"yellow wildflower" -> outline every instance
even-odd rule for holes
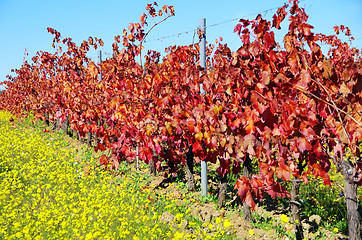
[[[280,216],[281,221],[287,223],[288,223],[289,219],[287,215],[283,214]]]

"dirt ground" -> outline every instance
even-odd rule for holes
[[[271,221],[270,226],[275,225],[275,228],[263,229],[254,227],[253,225],[245,220],[241,213],[242,210],[241,205],[233,210],[218,210],[215,203],[209,202],[195,201],[190,207],[192,215],[204,222],[210,222],[218,217],[227,218],[231,223],[233,227],[228,230],[231,232],[235,232],[238,239],[266,239],[264,240],[281,239],[288,240],[294,239],[294,228],[293,224],[283,222],[280,220],[282,214],[287,214],[288,209],[277,209],[268,211],[261,206],[257,205],[253,214],[254,215],[262,216],[261,221]],[[331,240],[344,239],[348,239],[348,237],[341,234],[335,234],[325,229],[321,230],[319,226],[321,220],[319,216],[314,215],[302,221],[305,239],[327,239]],[[165,194],[172,195],[174,199],[185,200],[185,194],[175,190],[175,185],[169,184],[166,178],[162,176],[157,176],[152,178],[149,186],[154,186],[152,190],[160,194]],[[171,213],[167,212],[163,215],[163,222],[171,222],[174,216]],[[284,236],[278,233],[277,228],[278,224],[283,227],[283,231],[289,232],[291,237]],[[191,195],[193,199],[200,199],[200,192],[196,192]],[[322,237],[318,231],[318,230],[323,232]],[[186,225],[184,231],[188,232],[188,230]],[[251,236],[250,232],[254,233]]]

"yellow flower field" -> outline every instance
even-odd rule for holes
[[[59,133],[48,133],[28,127],[12,124],[9,120],[11,116],[7,113],[0,111],[0,239],[173,239],[219,239],[223,238],[224,229],[218,227],[218,231],[208,234],[203,227],[194,222],[190,221],[188,226],[194,226],[192,234],[176,226],[183,221],[178,217],[187,215],[189,211],[183,212],[166,196],[162,198],[151,191],[143,188],[143,183],[147,175],[134,173],[130,176],[115,176],[88,162],[96,162],[85,146],[80,147],[64,139]],[[165,211],[165,206],[170,206],[167,211],[171,211],[176,214],[175,223],[168,224],[160,222],[161,210]]]

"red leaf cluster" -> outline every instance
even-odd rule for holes
[[[104,43],[99,39],[90,37],[78,47],[70,38],[61,38],[60,33],[53,29],[47,29],[54,37],[53,44],[59,45],[55,53],[38,52],[31,62],[24,61],[20,69],[15,70],[16,76],[9,76],[6,88],[0,95],[0,109],[6,109],[17,115],[32,111],[36,117],[51,121],[69,122],[69,126],[83,137],[88,133],[94,134],[98,140],[95,151],[112,149],[112,157],[101,155],[100,164],[118,168],[121,160],[134,161],[138,145],[139,158],[146,163],[154,162],[157,169],[161,170],[161,162],[166,162],[169,173],[176,173],[186,162],[185,156],[191,148],[195,163],[206,160],[218,164],[217,172],[222,176],[229,174],[239,174],[247,158],[251,159],[260,174],[249,177],[240,177],[235,186],[241,199],[252,207],[267,194],[273,197],[288,197],[288,193],[281,183],[298,177],[306,183],[309,175],[323,179],[325,184],[330,184],[328,173],[332,160],[337,163],[350,151],[357,175],[362,171],[356,160],[360,153],[359,142],[362,138],[361,93],[362,64],[360,51],[334,36],[312,33],[313,27],[307,23],[308,17],[304,10],[298,6],[298,1],[293,1],[292,7],[282,6],[273,17],[272,22],[266,20],[260,15],[253,20],[240,20],[234,30],[243,42],[235,53],[221,42],[207,47],[207,61],[206,72],[199,67],[199,45],[168,47],[164,59],[159,52],[151,51],[144,55],[145,62],[143,66],[135,58],[140,55],[144,38],[151,29],[145,30],[149,18],[162,17],[160,22],[175,14],[172,6],[163,6],[160,10],[155,2],[146,6],[147,13],[141,15],[139,23],[131,23],[122,36],[116,36],[112,56],[98,65],[86,56],[91,46],[95,48]],[[279,29],[289,13],[289,27],[284,39],[284,49],[275,41],[273,29]],[[327,44],[331,47],[329,55],[323,54],[319,44]],[[349,28],[341,26],[335,28],[336,34],[340,31],[350,36]],[[201,83],[205,94],[200,93]],[[97,79],[102,71],[102,81]]]

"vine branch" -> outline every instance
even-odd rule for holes
[[[173,15],[169,15],[160,21],[154,24],[147,32],[141,41],[139,45],[140,51],[140,64],[141,68],[143,68],[142,63],[142,57],[141,53],[142,49],[142,45],[145,39],[152,29],[161,23],[165,21],[172,16],[175,16]]]

